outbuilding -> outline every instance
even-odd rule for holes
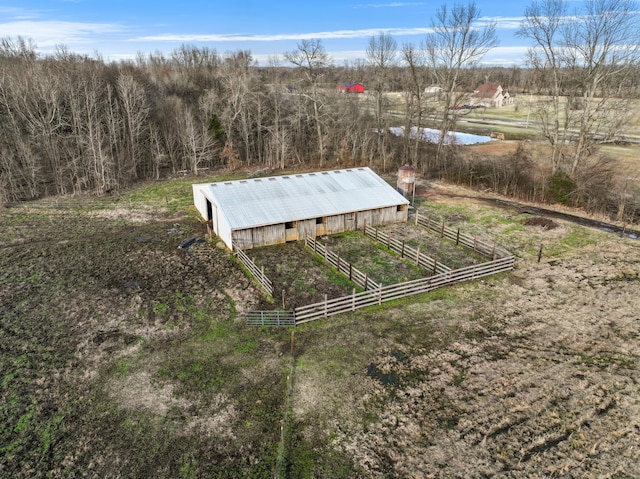
[[[337,170],[192,185],[195,205],[200,213],[211,225],[213,232],[232,250],[236,246],[245,249],[306,239],[308,234],[313,237],[363,228],[365,224],[372,226],[407,221],[409,202],[390,185],[368,167]]]
[[[336,91],[343,93],[364,93],[365,89],[363,83],[342,83],[336,86]]]

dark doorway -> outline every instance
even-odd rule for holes
[[[211,202],[207,199],[206,198],[207,208],[207,220],[212,222],[213,225],[213,211]]]

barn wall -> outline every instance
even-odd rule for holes
[[[294,228],[285,229],[285,224],[278,224],[233,231],[233,239],[243,250],[257,247],[284,243],[288,240],[304,240],[307,235],[316,236],[338,233],[364,227],[365,223],[370,226],[375,226],[403,221],[407,221],[408,215],[408,208],[402,208],[399,212],[397,206],[357,212],[325,217],[322,224],[317,224],[315,219],[301,220],[294,222]]]
[[[193,192],[194,204],[196,208],[199,212],[203,218],[207,219],[207,214],[206,197],[204,193],[205,185],[193,184],[192,186]]]
[[[218,206],[214,203],[212,204],[214,219],[213,223],[214,225],[214,231],[217,236],[226,244],[229,249],[233,249],[232,240],[232,230],[229,224],[227,219]]]
[[[243,249],[248,249],[263,246],[278,244],[286,242],[285,224],[276,224],[259,227],[233,231],[233,237],[235,242]]]
[[[357,229],[356,219],[357,213],[355,212],[351,212],[353,213],[347,213],[344,215],[344,230],[347,231],[353,231]]]
[[[298,239],[303,240],[309,235],[315,238],[316,230],[316,223],[314,218],[309,220],[304,220],[298,221]]]
[[[344,215],[337,215],[333,216],[328,216],[325,221],[326,226],[325,230],[327,234],[333,234],[342,232],[345,230],[345,226]]]
[[[253,238],[253,230],[249,228],[249,229],[238,230],[234,230],[232,234],[234,243],[238,245],[241,249],[245,250],[246,249],[250,249],[254,247]]]
[[[194,205],[204,219],[212,220],[213,232],[226,244],[228,248],[232,249],[232,237],[231,228],[227,219],[222,212],[222,210],[217,204],[214,199],[209,198],[206,194],[206,189],[207,185],[193,185],[194,201]],[[212,210],[212,218],[208,218],[207,205],[207,201],[211,202]]]
[[[253,239],[254,247],[278,244],[286,242],[285,223],[270,225],[259,227],[253,229]]]

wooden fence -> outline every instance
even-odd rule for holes
[[[386,286],[379,285],[376,289],[372,289],[333,299],[326,299],[321,302],[298,307],[291,311],[256,311],[245,314],[248,325],[270,325],[287,326],[301,324],[321,318],[352,311],[374,305],[379,305],[385,302],[407,297],[432,291],[439,288],[512,270],[515,263],[515,257],[512,255],[496,260],[438,274],[433,276]]]
[[[487,242],[449,227],[442,221],[437,221],[416,212],[415,223],[475,252],[490,259],[490,261],[454,270],[439,264],[433,259],[382,232],[365,225],[365,234],[377,240],[402,256],[413,260],[420,266],[438,272],[432,276],[386,286],[371,281],[368,277],[312,237],[306,239],[305,244],[357,284],[363,287],[365,291],[333,299],[326,299],[321,302],[298,307],[289,311],[255,311],[246,314],[247,324],[256,325],[296,325],[322,318],[355,310],[389,301],[429,292],[439,288],[512,270],[515,265],[515,256],[493,243]]]
[[[259,284],[269,295],[273,296],[273,286],[271,280],[264,274],[264,268],[259,268],[235,242],[233,247],[237,257]]]
[[[440,237],[450,239],[458,245],[462,245],[491,260],[512,256],[511,253],[500,247],[494,242],[488,242],[467,234],[461,233],[459,228],[456,229],[446,226],[444,219],[440,221],[416,212],[415,219],[415,224],[425,228],[430,231],[440,235]]]
[[[446,286],[461,282],[473,280],[513,269],[515,260],[514,255],[492,261],[442,273],[429,277],[391,285],[382,286],[375,290],[366,291],[309,305],[299,307],[295,309],[295,325],[300,324],[317,319],[355,310],[377,304],[428,292]]]
[[[327,247],[310,235],[305,238],[305,245],[310,248],[318,255],[322,257],[325,261],[333,266],[352,281],[365,290],[375,290],[379,289],[381,285],[370,279],[367,274],[360,271]]]
[[[405,244],[405,241],[392,238],[390,234],[385,233],[373,227],[367,225],[365,228],[365,234],[379,243],[384,245],[391,250],[397,253],[403,258],[407,258],[413,262],[416,266],[423,268],[429,271],[433,274],[451,272],[451,268],[420,252],[419,248],[414,248]]]

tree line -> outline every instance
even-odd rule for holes
[[[595,176],[605,190],[611,187],[610,161],[599,154],[599,145],[614,141],[627,121],[628,101],[637,97],[640,73],[634,1],[616,0],[588,0],[580,11],[571,11],[568,0],[534,0],[526,7],[518,35],[531,41],[526,66],[490,67],[479,64],[487,51],[498,45],[495,22],[480,22],[481,12],[474,3],[441,6],[430,20],[431,30],[419,44],[399,44],[385,32],[369,39],[365,59],[335,66],[320,40],[302,40],[295,48],[259,67],[248,50],[220,53],[211,48],[184,45],[167,54],[139,54],[135,60],[116,63],[76,54],[61,46],[52,54],[40,56],[30,40],[5,38],[0,41],[0,198],[4,201],[18,201],[52,195],[116,192],[138,181],[186,171],[196,174],[206,168],[235,168],[257,166],[266,168],[371,166],[385,171],[409,162],[427,175],[491,187],[535,200],[558,200],[578,205],[594,204],[620,210],[620,200],[592,197]],[[450,108],[464,101],[478,84],[489,80],[511,91],[545,95],[549,100],[537,103],[532,113],[540,123],[551,160],[548,170],[525,178],[528,167],[506,174],[534,152],[520,149],[516,158],[494,163],[466,158],[441,135],[434,145],[409,136],[397,137],[388,134],[389,126],[432,127],[444,132],[456,130],[457,118]],[[334,85],[346,81],[363,82],[369,91],[365,96],[337,94]],[[425,92],[431,84],[443,89],[437,105]],[[635,196],[629,187],[625,197]]]

